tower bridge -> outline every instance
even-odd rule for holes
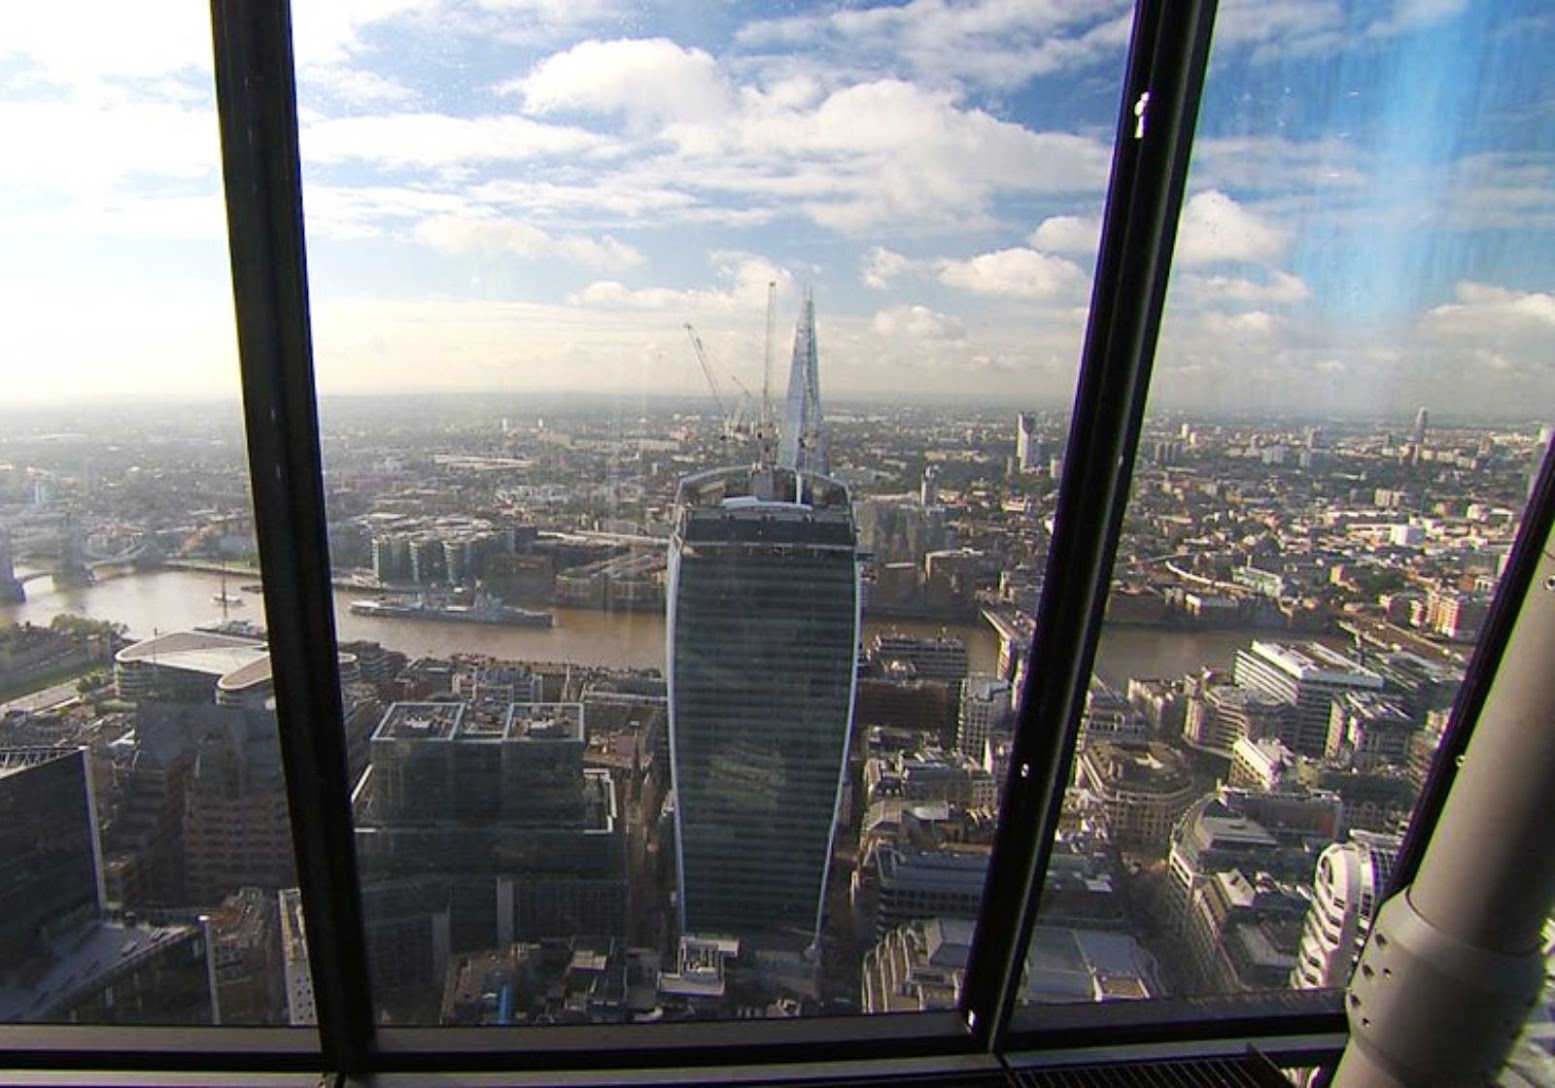
[[[73,518],[68,515],[61,520],[58,532],[33,533],[26,540],[26,551],[32,561],[48,564],[21,574],[16,573],[15,558],[20,551],[10,530],[0,526],[0,604],[17,604],[26,601],[25,583],[51,576],[56,585],[77,586],[92,585],[96,580],[96,571],[137,561],[151,550],[149,537],[133,536],[128,546],[111,555],[93,555],[88,547],[85,535]]]

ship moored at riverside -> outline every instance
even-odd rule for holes
[[[525,609],[507,605],[488,595],[478,595],[469,603],[431,599],[420,595],[405,597],[379,597],[351,602],[349,609],[353,614],[381,618],[417,619],[441,622],[472,623],[503,626],[550,627],[554,619],[550,612]]]

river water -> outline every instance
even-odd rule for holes
[[[411,655],[446,656],[456,652],[481,653],[512,660],[569,662],[614,667],[663,667],[665,622],[658,614],[613,614],[558,608],[552,628],[516,628],[363,617],[348,612],[349,594],[334,593],[338,636],[343,640],[372,640]],[[47,576],[27,582],[28,601],[20,605],[0,605],[0,624],[25,621],[45,626],[56,613],[68,612],[124,624],[136,638],[221,619],[221,606],[212,599],[221,587],[218,575],[178,570],[162,570],[109,577],[88,588],[56,588]],[[1246,645],[1254,635],[1229,631],[1178,632],[1139,628],[1107,628],[1098,656],[1098,672],[1119,687],[1131,676],[1178,676],[1205,665],[1228,668],[1237,649]],[[997,662],[998,638],[986,624],[865,620],[865,641],[878,632],[894,630],[921,637],[945,633],[964,639],[973,671],[992,672]],[[253,576],[228,575],[228,592],[242,595],[243,605],[229,607],[229,617],[264,624],[263,596],[237,589]]]

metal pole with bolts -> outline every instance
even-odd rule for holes
[[[1416,1088],[1493,1084],[1542,988],[1545,974],[1541,932],[1555,902],[1555,844],[1551,841],[1550,802],[1555,796],[1555,538],[1547,537],[1462,763],[1413,883],[1381,906],[1345,996],[1352,1036],[1333,1080],[1333,1088]]]

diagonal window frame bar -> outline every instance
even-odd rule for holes
[[[1448,721],[1392,871],[1386,895],[1394,895],[1413,882],[1447,798],[1513,632],[1521,606],[1532,585],[1544,546],[1555,523],[1555,439],[1546,449],[1502,578],[1497,586],[1486,621],[1450,711]]]
[[[1005,1049],[1040,901],[1105,611],[1143,419],[1216,10],[1215,0],[1140,0],[1118,121],[1109,193],[1049,555],[999,826],[968,968],[964,1011],[969,1029],[1000,1051]],[[1128,1014],[1114,1005],[1097,1010],[1111,1023]]]
[[[265,607],[280,736],[321,1045],[329,1066],[349,1076],[361,1073],[372,1041],[373,1021],[352,826],[349,775],[342,716],[310,328],[298,130],[289,4],[237,0],[211,0],[216,80],[243,399],[260,560],[266,575]]]

